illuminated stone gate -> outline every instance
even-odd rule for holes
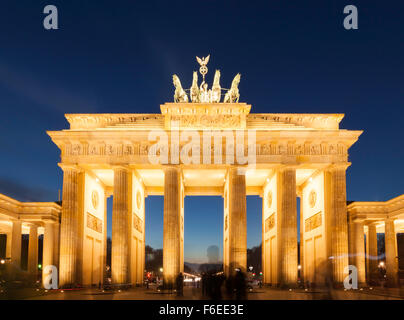
[[[238,85],[241,75],[236,75],[221,104],[220,72],[216,71],[212,89],[208,90],[205,81],[207,59],[199,59],[203,81],[199,88],[195,71],[193,84],[187,95],[177,76],[172,77],[176,88],[174,102],[161,105],[161,114],[71,114],[65,115],[71,127],[67,130],[47,132],[61,151],[60,166],[64,172],[60,249],[60,284],[65,286],[76,283],[95,284],[102,280],[102,270],[105,265],[106,217],[106,198],[113,194],[112,241],[112,281],[116,284],[141,284],[143,279],[145,236],[145,198],[149,195],[164,195],[163,269],[165,282],[171,282],[178,273],[183,271],[184,223],[184,197],[188,195],[220,195],[224,197],[224,244],[223,257],[225,274],[230,274],[237,268],[247,270],[246,195],[260,195],[263,200],[262,222],[264,282],[276,285],[296,285],[298,276],[297,195],[301,198],[302,267],[305,278],[317,282],[328,273],[336,283],[342,283],[344,276],[344,269],[348,264],[348,235],[346,197],[346,170],[349,166],[348,150],[357,140],[362,131],[350,131],[338,128],[343,114],[250,114],[251,105],[239,103]]]
[[[328,257],[333,256],[332,275],[337,282],[343,281],[343,269],[348,263],[348,242],[345,173],[348,166],[348,149],[357,139],[361,132],[338,129],[343,115],[285,114],[249,114],[250,106],[243,104],[193,104],[170,103],[161,106],[162,114],[140,115],[136,114],[66,115],[71,129],[48,133],[61,150],[61,167],[64,172],[60,259],[60,284],[99,282],[105,260],[105,244],[106,198],[113,194],[112,247],[112,276],[115,283],[141,283],[144,266],[144,197],[150,195],[164,195],[164,274],[171,277],[183,269],[183,257],[184,195],[222,195],[224,199],[224,264],[226,273],[235,266],[246,268],[246,195],[259,195],[263,197],[263,271],[266,284],[295,283],[297,279],[297,220],[296,197],[301,196],[302,257],[305,277],[310,280]],[[181,120],[188,117],[188,111],[198,118],[210,113],[210,123],[180,122],[178,133],[191,128],[200,133],[204,129],[216,131],[223,129],[254,130],[256,134],[256,168],[246,167],[244,176],[237,171],[242,165],[232,164],[204,164],[200,158],[199,164],[151,164],[148,151],[156,141],[149,141],[149,130],[165,130],[170,136],[169,118],[175,116]],[[222,115],[227,115],[232,122],[213,121]],[[227,156],[223,143],[223,154]]]

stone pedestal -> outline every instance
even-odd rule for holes
[[[131,195],[131,188],[130,190],[131,180],[130,171],[124,167],[114,168],[113,208],[112,223],[112,241],[111,264],[112,282],[115,284],[128,284],[130,271],[129,268],[129,229],[131,225],[129,218],[130,218],[130,213],[129,198]]]
[[[394,287],[398,286],[398,270],[397,247],[397,243],[395,230],[394,219],[386,219],[385,222],[385,244],[386,266],[387,283],[390,287]]]
[[[292,287],[297,285],[298,266],[297,233],[297,214],[296,191],[296,173],[295,169],[289,168],[285,168],[278,171],[277,187],[278,199],[278,221],[277,229],[278,237],[280,281],[280,286],[290,286]]]
[[[241,269],[242,272],[246,272],[247,266],[247,231],[246,224],[247,226],[246,207],[246,189],[245,174],[237,174],[239,173],[237,168],[231,168],[229,172],[229,248],[229,270],[232,274],[236,268]]]
[[[59,279],[59,283],[61,287],[68,287],[74,285],[76,282],[76,267],[77,257],[78,233],[79,201],[79,171],[74,168],[64,168],[63,187],[63,198],[60,235],[60,256]]]
[[[12,233],[11,254],[11,261],[14,266],[18,268],[21,268],[21,252],[22,232],[21,234],[22,229],[22,225],[21,221],[15,220],[14,222],[13,220]]]
[[[163,266],[164,286],[169,286],[174,284],[175,279],[181,270],[180,263],[181,259],[180,256],[181,244],[180,237],[181,233],[180,226],[180,207],[181,209],[180,200],[180,170],[175,167],[165,167],[164,194],[164,220],[163,225],[164,231],[163,240]]]
[[[30,226],[29,238],[28,259],[28,272],[32,274],[32,275],[36,275],[38,270],[38,227],[36,226]]]

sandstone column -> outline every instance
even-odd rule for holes
[[[365,233],[365,256],[366,274],[366,279],[368,283],[369,281],[369,273],[370,275],[369,268],[369,230],[367,227],[367,231]]]
[[[35,224],[30,226],[29,237],[28,259],[28,272],[32,274],[32,275],[36,275],[38,270],[38,228]]]
[[[385,244],[386,266],[386,273],[387,277],[388,285],[394,287],[398,285],[398,269],[397,248],[396,250],[397,244],[396,235],[394,221],[393,219],[385,219]]]
[[[371,282],[377,280],[378,276],[378,258],[377,237],[376,224],[372,224],[368,226],[368,231],[369,239],[368,237],[369,247],[368,257],[369,261],[369,273],[368,277]]]
[[[280,277],[280,286],[297,286],[298,263],[297,236],[297,214],[296,191],[296,172],[294,168],[286,167],[279,170],[277,176],[278,212],[277,226],[278,242],[278,250]]]
[[[301,196],[300,201],[300,247],[300,279],[304,284],[304,223],[303,204],[303,200]]]
[[[12,232],[8,232],[10,233],[7,233],[6,244],[6,258],[11,258],[12,239]]]
[[[229,243],[229,259],[230,273],[234,273],[235,268],[239,268],[245,273],[247,268],[247,228],[246,205],[246,187],[245,174],[239,174],[238,168],[231,168],[229,171]]]
[[[131,195],[131,189],[129,188],[131,181],[130,173],[128,169],[124,167],[118,167],[114,169],[113,209],[112,222],[112,243],[111,262],[112,282],[115,284],[127,284],[130,280],[129,276],[130,272],[129,265],[130,262],[129,257],[129,232],[130,224],[128,227],[128,218],[130,214],[129,198]]]
[[[107,277],[107,272],[106,268],[107,264],[107,219],[107,200],[108,196],[106,190],[104,193],[104,219],[103,230],[104,234],[103,241],[103,254],[102,273],[102,282],[104,285]]]
[[[363,222],[356,222],[352,224],[354,229],[353,234],[353,248],[354,258],[353,262],[357,269],[358,273],[358,283],[362,285],[366,283],[365,257],[364,231],[364,226]]]
[[[64,170],[63,185],[61,226],[60,229],[60,243],[59,276],[59,283],[61,287],[65,286],[66,287],[72,286],[76,283],[77,275],[77,249],[79,238],[78,232],[79,204],[79,170],[73,167],[66,167],[61,168]]]
[[[181,248],[180,239],[181,232],[180,227],[180,214],[181,210],[180,197],[180,185],[181,187],[180,178],[180,170],[176,167],[165,167],[164,194],[164,199],[163,246],[163,266],[164,286],[172,285],[180,271],[180,252]]]
[[[53,265],[55,265],[59,271],[59,255],[60,237],[60,224],[59,222],[55,222],[53,225],[53,235],[54,239],[53,244]]]
[[[45,222],[44,227],[43,249],[43,262],[42,260],[43,267],[43,271],[47,265],[54,265],[53,261],[54,239],[54,227],[53,223],[49,222]]]
[[[14,220],[12,223],[12,233],[11,254],[11,261],[13,265],[19,268],[21,268],[21,252],[22,232],[21,234],[22,228],[22,222],[19,220]]]
[[[326,224],[328,256],[331,263],[329,272],[331,273],[333,281],[336,284],[341,285],[346,275],[344,271],[348,264],[348,232],[347,219],[346,196],[346,166],[335,166],[326,171],[326,207],[327,211]]]
[[[349,217],[348,228],[348,247],[349,255],[348,260],[350,265],[355,265],[355,246],[354,242],[355,236],[355,228],[354,223]]]

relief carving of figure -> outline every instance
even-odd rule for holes
[[[112,155],[114,153],[114,149],[112,145],[107,145],[106,148],[106,154],[108,155]]]
[[[93,144],[90,148],[90,152],[89,150],[90,155],[94,155],[97,154],[97,147],[94,145]]]
[[[76,145],[73,145],[72,151],[72,155],[80,155],[81,151],[81,146],[78,144],[74,144]]]
[[[125,152],[124,150],[125,155],[129,155],[132,154],[132,146],[128,145],[125,146]]]

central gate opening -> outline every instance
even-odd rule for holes
[[[186,196],[184,208],[184,271],[191,273],[198,273],[210,271],[222,271],[223,267],[223,197],[219,196]]]

